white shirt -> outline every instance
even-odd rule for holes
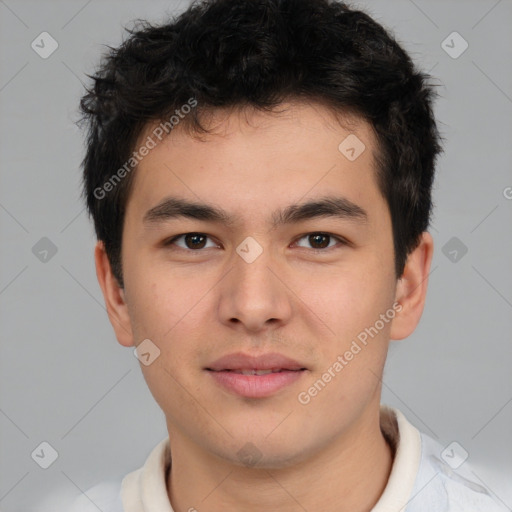
[[[468,465],[459,458],[458,449],[446,449],[410,424],[399,410],[381,406],[381,430],[395,451],[392,469],[385,490],[371,512],[503,512],[508,510],[494,499],[486,488],[477,482]],[[125,476],[122,482],[108,482],[97,485],[87,491],[74,502],[71,512],[97,512],[99,508],[104,512],[174,512],[167,495],[166,477],[171,461],[169,439],[165,438],[151,452],[143,467]]]

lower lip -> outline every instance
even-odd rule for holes
[[[290,385],[300,379],[306,370],[293,371],[285,370],[280,372],[272,373],[261,375],[245,375],[231,371],[208,371],[216,382],[228,390],[240,396],[251,398],[261,398],[269,396]]]

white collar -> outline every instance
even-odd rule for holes
[[[421,439],[419,431],[409,423],[400,411],[381,405],[381,429],[388,441],[395,449],[393,465],[385,490],[371,512],[398,512],[404,510],[411,496],[418,470],[421,456]],[[166,483],[171,461],[169,438],[165,438],[152,450],[143,467],[125,476],[122,482],[121,491],[122,502],[125,512],[174,512],[168,498]]]
[[[371,512],[399,512],[405,510],[406,506],[410,499],[419,468],[421,456],[421,437],[419,431],[411,424],[407,420],[399,410],[381,406],[381,429],[387,439],[395,448],[394,460],[388,482],[377,504],[372,508]]]

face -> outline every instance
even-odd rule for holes
[[[395,274],[391,219],[386,202],[376,183],[374,160],[376,142],[371,127],[356,117],[341,126],[322,105],[288,104],[286,113],[271,115],[252,111],[216,113],[214,133],[199,140],[177,129],[147,154],[138,166],[127,207],[123,235],[122,260],[125,286],[115,306],[108,307],[119,342],[127,346],[148,343],[151,365],[140,364],[150,390],[164,412],[172,444],[174,439],[236,464],[252,457],[268,468],[301,461],[363,426],[371,411],[378,409],[380,397],[380,379],[392,330],[400,331],[400,291]],[[203,208],[184,208],[184,201]]]

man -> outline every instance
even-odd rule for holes
[[[169,435],[151,453],[143,468],[128,474],[119,485],[100,485],[82,495],[75,510],[102,510],[106,512],[333,511],[501,511],[487,490],[472,480],[466,465],[456,472],[441,458],[442,447],[413,427],[400,412],[380,405],[382,375],[390,340],[404,339],[413,332],[423,312],[433,245],[428,229],[435,162],[441,148],[432,108],[433,89],[389,33],[368,16],[341,3],[324,0],[213,0],[193,5],[178,18],[162,26],[143,25],[105,58],[81,104],[89,130],[84,167],[84,194],[99,239],[95,252],[97,274],[118,343],[136,349],[148,387],[164,412]]]

